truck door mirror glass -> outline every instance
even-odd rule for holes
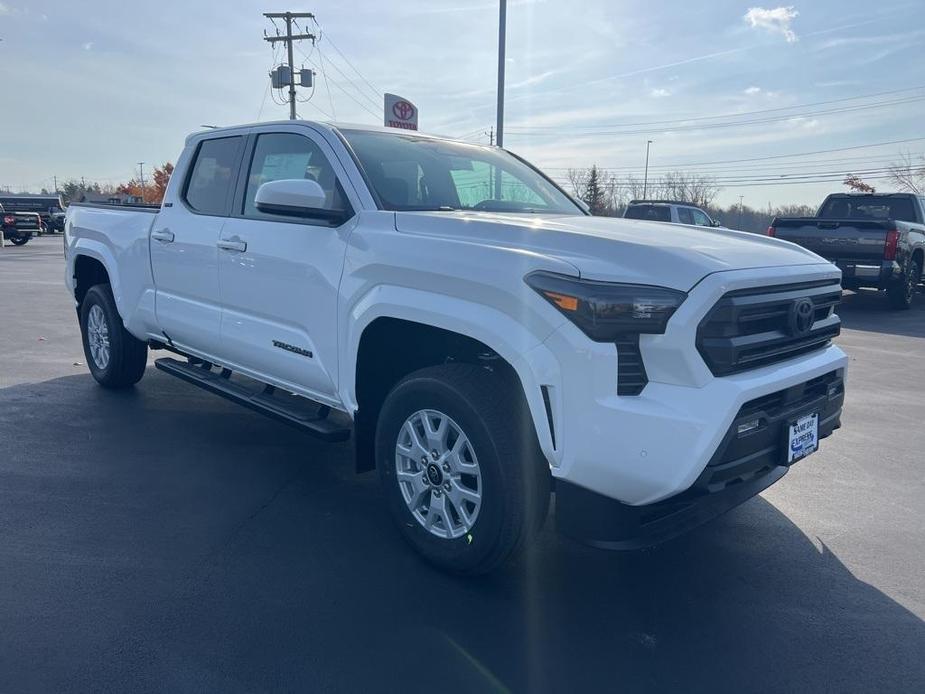
[[[266,182],[259,187],[254,198],[255,207],[262,213],[305,218],[317,218],[335,222],[342,221],[346,216],[346,210],[331,209],[326,207],[327,196],[319,183],[309,179],[283,179]]]

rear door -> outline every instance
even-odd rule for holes
[[[220,233],[228,217],[244,145],[243,135],[205,139],[199,143],[187,168],[188,173],[176,200],[166,201],[153,226],[150,239],[151,259],[156,291],[156,315],[160,329],[177,345],[209,356],[221,354],[220,326],[221,314],[218,262]]]
[[[325,208],[358,210],[346,197],[341,182],[347,176],[327,142],[303,126],[276,126],[256,130],[250,141],[233,214],[221,232],[219,265],[223,310],[221,329],[224,355],[233,365],[257,378],[310,394],[322,401],[331,400],[336,392],[337,368],[337,296],[349,234],[355,223],[355,216],[336,228],[323,219],[299,218],[262,213],[253,205],[258,186],[274,179],[314,178],[327,193]]]

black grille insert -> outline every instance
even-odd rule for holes
[[[840,320],[835,311],[841,297],[841,285],[827,279],[820,282],[792,284],[733,291],[725,294],[703,320],[698,328],[697,341],[698,350],[713,373],[719,376],[735,373],[785,360],[827,346],[840,331]],[[813,302],[813,321],[808,331],[801,333],[792,328],[791,310],[803,298]]]
[[[625,335],[615,341],[618,357],[618,374],[617,391],[618,395],[634,396],[639,395],[648,383],[648,379],[645,367],[639,347],[639,335]]]

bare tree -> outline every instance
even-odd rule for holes
[[[925,194],[925,156],[921,156],[917,161],[913,159],[912,155],[907,152],[900,155],[900,161],[891,165],[889,169],[889,180],[902,191],[920,195]]]
[[[574,169],[570,168],[567,172],[567,177],[572,195],[577,197],[581,197],[585,191],[590,170],[588,169]]]

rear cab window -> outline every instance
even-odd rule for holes
[[[915,221],[916,217],[911,198],[871,195],[854,197],[848,196],[830,197],[819,211],[818,218],[827,219],[883,220],[888,219],[903,221]]]
[[[671,214],[670,207],[666,205],[639,204],[641,205],[632,205],[628,207],[624,216],[631,219],[652,221],[671,222]]]
[[[227,216],[244,138],[239,136],[203,140],[199,145],[183,193],[183,199],[191,210],[200,214],[219,216]]]

